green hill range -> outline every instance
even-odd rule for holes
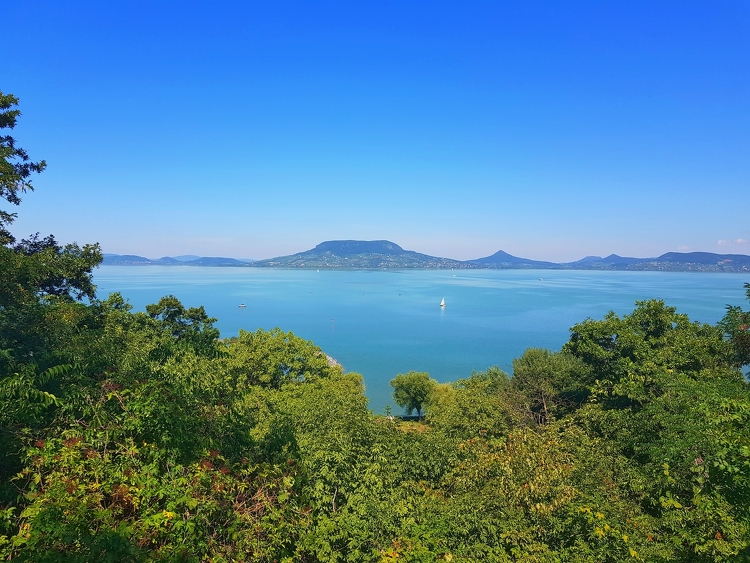
[[[370,241],[341,240],[323,242],[312,249],[291,255],[256,261],[217,257],[165,257],[155,260],[133,255],[104,254],[103,265],[176,265],[249,267],[356,269],[545,269],[592,270],[684,271],[750,272],[750,256],[738,254],[720,254],[705,252],[682,253],[670,252],[657,257],[649,258],[624,257],[613,254],[606,257],[588,256],[575,262],[561,263],[533,260],[511,255],[501,250],[490,256],[464,261],[428,255],[404,249],[397,244],[386,240]]]

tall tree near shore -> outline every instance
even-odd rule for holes
[[[72,363],[84,362],[83,358],[67,356],[57,345],[63,340],[72,341],[96,322],[84,306],[74,302],[83,298],[96,299],[91,271],[102,259],[98,245],[59,245],[51,235],[44,238],[34,235],[17,243],[8,228],[16,217],[15,213],[0,209],[0,505],[5,495],[3,490],[13,492],[4,479],[18,468],[21,429],[41,427],[49,421],[53,405],[59,405],[57,394],[63,379],[72,377]],[[42,172],[46,166],[45,161],[33,162],[11,135],[2,135],[0,139],[0,198],[13,205],[20,205],[22,193],[33,189],[30,178],[32,174]],[[0,129],[14,128],[21,111],[17,110],[18,97],[0,92]]]
[[[74,298],[95,298],[95,288],[92,282],[91,271],[102,259],[99,247],[95,244],[80,247],[76,244],[59,245],[52,235],[40,238],[38,233],[18,243],[8,229],[18,215],[0,208],[0,306],[4,309],[22,302],[27,304],[42,296],[53,296],[67,300]],[[0,198],[17,207],[21,202],[21,194],[34,189],[30,179],[32,174],[41,172],[47,167],[44,160],[33,162],[23,148],[19,147],[12,135],[0,135]],[[21,112],[17,108],[19,100],[16,96],[0,92],[0,129],[14,129]]]
[[[589,368],[579,359],[571,355],[538,348],[528,348],[521,357],[513,360],[513,376],[510,386],[523,397],[519,402],[524,404],[524,408],[536,423],[543,424],[548,422],[572,411],[583,403],[589,395],[589,386],[594,383]]]
[[[14,138],[9,135],[1,135],[0,140],[0,197],[12,204],[17,206],[21,203],[20,193],[33,189],[30,178],[32,173],[41,173],[47,165],[44,160],[36,162],[31,161],[25,150],[17,146]],[[18,104],[18,98],[10,94],[5,94],[0,90],[0,129],[14,129],[21,110],[15,109]],[[7,225],[14,221],[17,215],[0,209],[0,244],[10,244],[15,240],[7,229]]]
[[[411,371],[405,374],[398,374],[395,378],[390,381],[390,385],[394,388],[393,397],[396,403],[405,409],[409,415],[416,409],[418,417],[421,421],[424,406],[429,402],[430,397],[436,386],[437,382],[429,377],[429,373],[424,372]]]
[[[727,306],[727,311],[723,319],[720,321],[719,326],[724,332],[730,343],[733,347],[735,355],[735,360],[739,366],[745,366],[750,364],[750,311],[746,311],[738,306]],[[750,283],[745,283],[746,297],[750,302]]]

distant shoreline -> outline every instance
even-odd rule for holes
[[[442,267],[402,266],[363,267],[341,266],[295,266],[281,265],[275,266],[246,264],[238,265],[179,264],[147,263],[113,263],[103,262],[100,266],[127,267],[156,267],[160,266],[202,268],[249,268],[274,270],[367,271],[440,271],[463,270],[517,270],[540,271],[597,271],[668,272],[683,273],[687,272],[702,273],[750,273],[750,267],[745,266],[739,267],[716,266],[697,264],[685,264],[673,263],[619,267],[573,267],[561,266],[557,267],[531,266],[488,266]]]
[[[137,255],[104,254],[103,265],[133,266],[141,265],[235,267],[342,270],[451,270],[484,269],[634,271],[703,272],[750,273],[750,256],[738,254],[719,254],[707,252],[669,252],[657,257],[646,258],[624,257],[614,254],[605,257],[589,256],[575,262],[559,263],[528,259],[511,255],[501,250],[490,256],[471,260],[459,260],[432,256],[404,249],[392,242],[384,240],[373,241],[342,240],[324,242],[309,250],[291,255],[262,260],[243,260],[221,257],[196,257],[192,259],[165,257],[153,260]]]

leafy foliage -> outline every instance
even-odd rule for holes
[[[21,201],[20,194],[33,188],[29,179],[32,173],[40,173],[46,168],[46,161],[32,162],[25,150],[17,146],[14,138],[9,135],[0,135],[0,197],[14,205],[19,205]],[[4,94],[0,90],[0,129],[15,128],[17,119],[20,115],[20,110],[14,109],[18,104],[18,98],[10,94]],[[4,245],[14,242],[14,239],[6,227],[15,220],[16,214],[0,210],[0,244]]]
[[[495,366],[483,372],[474,372],[469,378],[461,379],[450,385],[440,385],[435,388],[430,398],[428,419],[432,427],[454,439],[465,440],[479,436],[500,437],[505,435],[509,429],[520,421],[516,406],[516,398],[510,391],[511,382],[508,375]]]
[[[725,333],[734,350],[735,360],[738,365],[743,366],[750,364],[750,311],[745,311],[737,306],[728,306],[727,311],[719,326]],[[746,297],[750,302],[750,283],[745,283]]]
[[[585,402],[589,395],[590,385],[594,382],[589,367],[573,355],[558,352],[553,354],[547,350],[530,348],[519,358],[513,361],[513,372],[512,387],[523,398],[520,402],[524,405],[528,415],[537,423],[546,423],[573,411]]]
[[[405,374],[398,374],[390,383],[394,389],[393,396],[397,405],[404,407],[409,415],[416,410],[419,418],[421,419],[423,407],[427,405],[436,386],[436,382],[429,377],[429,374],[422,372],[411,371]]]

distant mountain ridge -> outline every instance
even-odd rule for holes
[[[321,243],[309,252],[315,251],[321,253],[329,252],[334,254],[345,255],[353,255],[369,253],[376,254],[386,254],[401,255],[408,252],[397,244],[386,240],[365,241],[353,240],[334,240]]]
[[[605,257],[587,256],[580,260],[566,263],[557,263],[517,257],[501,250],[489,256],[472,260],[458,260],[432,256],[404,249],[397,244],[386,240],[365,241],[355,240],[334,240],[322,242],[312,249],[294,254],[265,260],[254,261],[220,257],[196,257],[192,255],[165,257],[155,260],[135,255],[104,254],[103,265],[173,265],[239,267],[324,268],[335,269],[540,269],[575,270],[693,271],[732,272],[750,272],[750,256],[739,254],[719,254],[707,252],[692,252],[688,253],[668,252],[658,257],[648,258],[624,257],[614,254]]]
[[[196,257],[193,259],[186,259],[193,257],[164,257],[154,260],[140,256],[132,255],[104,254],[103,257],[102,265],[115,265],[120,266],[143,265],[195,266],[248,266],[251,262],[250,260],[244,261],[232,258],[218,257]]]

